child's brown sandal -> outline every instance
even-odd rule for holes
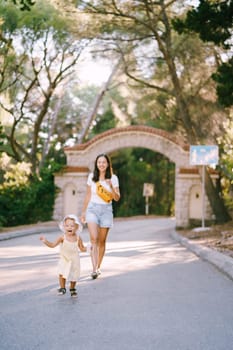
[[[66,292],[66,288],[59,288],[58,291],[58,295],[64,295]]]
[[[71,297],[77,297],[77,293],[75,288],[71,289],[70,288]]]

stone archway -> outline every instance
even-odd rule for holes
[[[78,144],[64,149],[67,159],[67,165],[62,173],[55,174],[55,184],[61,189],[56,199],[54,211],[54,219],[60,219],[67,214],[64,209],[68,206],[64,203],[65,199],[65,189],[68,183],[72,188],[72,183],[76,190],[75,202],[74,207],[78,209],[76,214],[80,215],[86,188],[86,182],[89,171],[93,170],[94,161],[97,155],[103,153],[109,154],[115,151],[126,148],[139,147],[149,149],[162,154],[175,163],[175,214],[177,227],[186,227],[189,223],[189,209],[190,191],[193,185],[200,184],[200,180],[195,168],[189,165],[189,145],[183,143],[176,137],[166,131],[146,126],[130,126],[126,127],[111,129],[98,135],[84,144]],[[208,210],[205,211],[210,213],[208,201],[207,202]]]

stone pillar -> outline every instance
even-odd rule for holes
[[[198,173],[196,168],[181,168],[177,170],[176,176],[175,193],[175,208],[176,224],[177,228],[184,228],[189,226],[190,221],[190,213],[189,211],[191,202],[190,204],[191,197],[190,199],[191,188],[195,185],[201,186],[202,184],[200,175]],[[213,220],[213,213],[207,196],[205,194],[205,220]],[[218,174],[213,172],[211,176],[214,181],[218,176]],[[202,216],[198,219],[202,220]]]
[[[189,204],[189,186],[179,174],[179,169],[176,169],[175,188],[175,207],[176,227],[179,228],[183,228],[188,226],[189,222],[189,210],[188,212]]]
[[[65,197],[65,190],[68,185],[72,185],[75,190],[76,194],[74,198],[76,202],[72,204],[75,209],[73,213],[79,216],[81,215],[82,208],[86,192],[87,184],[86,185],[89,169],[85,168],[75,167],[66,167],[64,172],[55,174],[55,184],[58,188],[58,192],[55,201],[53,216],[53,219],[59,221],[66,215],[70,213],[66,212],[67,204],[69,205],[71,203],[65,203],[66,198]],[[68,200],[72,200],[71,196]]]

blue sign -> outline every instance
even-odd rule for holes
[[[219,153],[218,146],[214,145],[195,145],[191,146],[190,147],[190,165],[217,165],[219,160]]]

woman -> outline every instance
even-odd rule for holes
[[[87,182],[87,190],[81,217],[82,222],[86,222],[87,223],[90,236],[90,240],[92,245],[91,257],[92,259],[93,271],[91,275],[93,279],[96,279],[100,273],[100,268],[104,255],[107,236],[110,228],[113,224],[112,200],[118,201],[120,198],[119,184],[118,177],[112,173],[112,168],[110,159],[106,154],[101,154],[96,157],[94,168],[94,172],[89,174]]]

